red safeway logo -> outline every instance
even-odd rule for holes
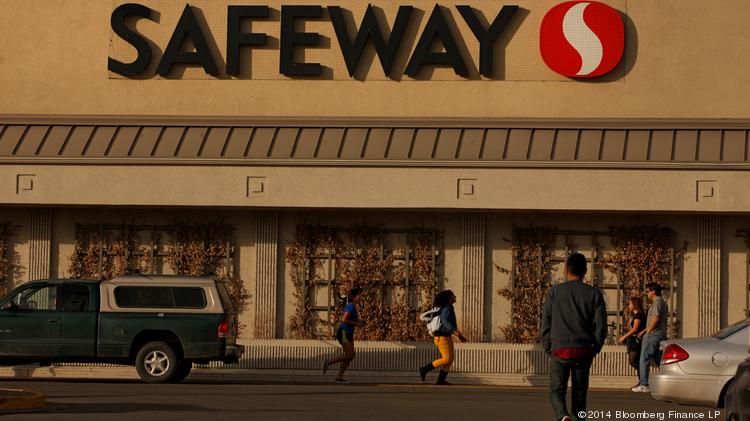
[[[540,31],[540,49],[543,59],[549,68],[562,75],[573,78],[590,78],[608,73],[620,62],[624,48],[624,27],[622,19],[617,10],[605,4],[593,1],[569,1],[558,5],[549,10],[542,21]]]

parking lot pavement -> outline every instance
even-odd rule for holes
[[[139,420],[247,420],[329,420],[338,418],[404,421],[446,419],[469,420],[550,420],[552,416],[546,390],[541,388],[507,388],[480,386],[381,385],[291,384],[232,384],[187,382],[181,384],[159,385],[125,381],[117,382],[98,382],[0,381],[0,388],[22,388],[47,394],[47,405],[43,410],[5,415],[3,420]],[[721,412],[713,409],[677,405],[653,400],[647,395],[621,391],[591,390],[589,396],[589,419],[608,420],[627,419],[634,420],[721,419]]]

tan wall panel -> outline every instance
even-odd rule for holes
[[[325,131],[322,137],[319,151],[318,152],[318,157],[330,159],[337,158],[341,147],[341,142],[343,138],[344,129],[338,128],[324,128]]]
[[[629,161],[646,161],[648,157],[649,147],[649,131],[637,130],[628,131],[627,143],[627,147],[625,159]]]
[[[410,152],[415,135],[415,129],[403,129],[394,129],[393,134],[392,134],[389,147],[386,153],[386,158],[401,160],[409,158]]]
[[[46,139],[39,152],[39,156],[44,156],[49,157],[54,156],[58,156],[62,148],[69,136],[72,130],[71,126],[54,126],[51,130]]]
[[[341,158],[358,159],[363,156],[363,150],[368,132],[368,129],[353,128],[355,129],[345,129],[344,134],[344,147],[341,153]],[[382,146],[383,150],[383,155],[380,156],[381,160],[384,154],[385,146]]]
[[[230,129],[226,127],[213,127],[209,129],[206,141],[201,152],[201,156],[209,158],[216,158],[220,157],[229,135]]]
[[[460,144],[459,159],[473,160],[477,160],[481,155],[484,137],[484,130],[478,129],[465,129]]]
[[[386,158],[389,146],[391,144],[396,133],[393,129],[381,128],[374,128],[370,129],[361,129],[360,133],[365,132],[364,149],[363,156],[367,159],[382,159]],[[359,138],[355,137],[354,145],[359,144]],[[354,157],[359,157],[360,155],[355,154]]]
[[[335,169],[316,167],[184,167],[180,166],[158,167],[88,166],[72,167],[52,165],[40,166],[0,165],[0,201],[8,204],[119,205],[325,207],[382,208],[529,209],[720,212],[750,212],[750,197],[730,193],[743,190],[750,180],[750,173],[741,171],[542,169],[476,169],[444,168],[439,171],[431,168],[402,168],[352,167]],[[263,177],[265,186],[263,193],[248,197],[248,177]],[[457,180],[473,180],[473,194],[457,196]],[[587,189],[559,195],[559,186],[585,182]],[[342,181],[346,179],[347,189],[330,189]],[[715,191],[714,197],[703,197],[709,191]]]
[[[741,162],[746,160],[746,131],[742,130],[728,130],[724,132],[724,143],[722,155],[724,160]]]
[[[654,161],[670,161],[672,156],[672,152],[674,137],[674,131],[670,130],[658,130],[651,133],[651,139],[650,159]]]
[[[323,130],[319,128],[306,128],[301,130],[298,142],[293,155],[302,158],[314,158],[319,145],[319,141]]]
[[[306,30],[317,31],[330,39],[330,46],[304,50],[305,59],[328,67],[333,80],[289,79],[278,74],[278,11],[266,22],[253,22],[253,31],[265,32],[275,38],[273,47],[252,50],[252,69],[240,79],[217,79],[205,76],[200,69],[186,69],[181,80],[167,80],[157,77],[133,80],[113,79],[106,67],[108,55],[126,61],[133,56],[133,49],[111,33],[109,19],[117,2],[106,0],[74,0],[59,2],[48,0],[6,0],[0,3],[0,26],[5,30],[0,45],[4,57],[0,83],[3,88],[0,114],[217,115],[245,116],[508,117],[750,118],[750,84],[743,83],[750,58],[744,51],[750,40],[745,21],[750,5],[744,1],[669,0],[650,2],[620,0],[608,2],[627,15],[627,51],[622,66],[598,83],[582,83],[561,78],[545,66],[538,51],[539,22],[556,0],[525,0],[517,2],[523,10],[504,46],[504,68],[498,70],[503,80],[466,80],[456,77],[450,69],[436,69],[428,81],[399,76],[399,81],[385,81],[376,58],[363,81],[349,79],[329,19],[305,24]],[[160,11],[160,23],[141,20],[137,29],[150,35],[162,51],[186,2],[173,0],[143,2]],[[223,63],[227,2],[195,0],[208,23]],[[450,12],[471,59],[470,68],[476,69],[478,43],[453,6],[462,2],[449,0],[440,3]],[[402,68],[435,2],[420,0],[409,3],[428,14],[421,16],[418,29],[409,31],[404,52],[397,58],[397,67]],[[471,3],[490,21],[500,8],[498,3],[483,0]],[[358,0],[344,3],[358,24],[368,2]],[[391,24],[398,2],[378,2]],[[283,1],[259,2],[278,10]],[[319,4],[313,0],[304,0],[303,4]]]
[[[504,129],[489,129],[487,132],[482,159],[489,160],[496,160],[501,159],[505,149],[508,134],[508,130]]]
[[[277,135],[277,129],[261,127],[263,128],[252,128],[234,129],[226,148],[225,156],[246,156],[256,158],[267,158],[274,139]],[[237,130],[240,130],[236,137],[234,135]]]
[[[606,130],[604,136],[602,154],[602,159],[606,161],[620,161],[624,159],[626,132],[625,130]]]

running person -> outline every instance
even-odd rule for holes
[[[357,288],[352,288],[347,295],[347,301],[342,318],[336,333],[337,342],[342,346],[344,353],[332,359],[325,359],[322,373],[325,373],[331,364],[341,363],[339,369],[337,376],[334,380],[338,383],[348,383],[348,381],[344,380],[343,376],[350,363],[355,357],[354,340],[355,328],[358,326],[364,326],[365,322],[359,319],[357,312],[356,305],[361,289]]]
[[[419,368],[419,374],[423,382],[427,373],[440,366],[440,372],[436,384],[441,385],[451,385],[446,379],[454,359],[454,343],[451,335],[456,335],[463,343],[467,340],[458,329],[453,305],[456,301],[456,295],[450,290],[445,290],[436,295],[434,302],[434,306],[439,308],[440,326],[434,334],[434,343],[437,347],[442,357]]]

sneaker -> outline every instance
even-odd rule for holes
[[[648,386],[646,385],[638,385],[638,386],[631,388],[631,391],[639,393],[650,393],[650,390]]]
[[[322,370],[323,374],[326,374],[328,368],[330,364],[330,360],[329,359],[325,359],[324,361]]]
[[[349,381],[342,378],[335,378],[334,381],[339,384],[347,384],[351,383]]]

